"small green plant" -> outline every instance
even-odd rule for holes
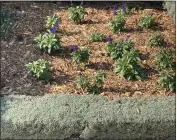
[[[104,34],[99,33],[96,33],[92,34],[89,38],[90,42],[101,42],[105,40],[105,38]]]
[[[152,47],[153,46],[163,46],[164,44],[164,39],[162,35],[158,33],[151,35],[150,40],[149,38],[148,46]]]
[[[108,54],[109,55],[110,55],[113,60],[118,60],[116,59],[122,58],[123,54],[128,51],[130,51],[133,47],[133,42],[130,40],[124,40],[126,41],[120,40],[122,41],[115,43],[117,42],[109,42],[105,45],[105,49]]]
[[[105,75],[104,71],[101,70],[96,73],[95,74],[93,79],[94,83],[94,85],[98,86],[99,87],[103,87],[105,76]]]
[[[71,54],[73,62],[78,64],[81,63],[87,63],[89,59],[90,53],[90,49],[86,48],[82,49],[78,48],[79,47],[75,45],[74,44],[73,49],[74,50]]]
[[[79,89],[86,89],[87,88],[89,84],[89,80],[88,76],[84,75],[79,75],[78,77],[77,75],[76,82],[76,87]]]
[[[10,31],[12,26],[12,22],[11,15],[10,11],[6,10],[1,10],[0,15],[0,24],[1,28],[0,26],[1,32],[1,38],[3,39],[7,39],[9,36]]]
[[[138,10],[138,6],[137,3],[130,3],[127,5],[126,12],[127,14],[131,14],[133,11]]]
[[[88,93],[91,94],[100,94],[102,90],[104,84],[105,74],[103,71],[100,71],[96,72],[92,80],[88,78],[88,76],[83,75],[79,75],[76,79],[76,85],[78,89],[87,90]]]
[[[152,14],[147,14],[149,15],[145,15],[140,18],[139,25],[141,28],[152,28],[155,24],[154,18],[153,18]]]
[[[130,14],[138,8],[137,4],[133,3],[126,4],[128,3],[124,2],[123,1],[122,8],[117,5],[119,4],[115,4],[114,7],[114,15],[121,14],[127,15]]]
[[[69,19],[70,19],[77,24],[81,23],[84,19],[85,14],[87,14],[87,13],[83,7],[81,6],[72,6],[74,7],[70,7],[68,10],[69,14]]]
[[[53,27],[57,22],[61,22],[61,18],[55,15],[51,16],[47,16],[46,21],[46,28],[49,29]]]
[[[125,23],[125,18],[123,14],[120,14],[116,15],[115,19],[114,19],[108,24],[111,29],[112,29],[113,33],[118,33],[122,31],[123,31]]]
[[[171,50],[162,50],[158,53],[157,54],[155,58],[155,63],[157,67],[157,68],[162,69],[167,69],[165,68],[169,69],[173,69],[175,66],[175,52]]]
[[[137,52],[138,51],[132,50],[130,52],[126,52],[123,56],[123,57],[117,60],[115,64],[115,68],[114,70],[116,74],[119,74],[125,78],[125,79],[130,80],[141,80],[140,67],[138,64],[138,63],[140,60],[139,56]]]
[[[176,89],[176,75],[174,73],[166,71],[163,71],[159,73],[158,82],[158,83],[160,86],[161,87],[167,89],[165,90],[175,91]]]
[[[34,61],[31,63],[29,63],[25,65],[29,71],[30,72],[36,77],[41,80],[47,81],[51,79],[51,75],[49,71],[49,69],[51,65],[49,62],[43,59],[38,59],[40,60]]]
[[[117,43],[115,42],[107,42],[104,47],[108,55],[110,55],[113,50],[114,52],[115,47],[116,49]]]
[[[46,33],[43,35],[41,34],[34,39],[35,40],[37,44],[37,48],[41,50],[50,54],[52,52],[59,50],[61,46],[60,42],[60,38],[54,34],[52,33]]]

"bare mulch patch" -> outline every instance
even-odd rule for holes
[[[101,95],[109,97],[111,99],[117,98],[123,96],[146,96],[163,94],[168,95],[172,95],[172,92],[168,92],[160,88],[157,84],[157,76],[158,72],[155,68],[153,61],[156,54],[161,48],[151,48],[147,46],[148,36],[156,31],[160,32],[165,36],[165,41],[175,45],[176,39],[176,29],[171,17],[169,17],[166,10],[146,9],[136,11],[131,15],[127,16],[126,27],[127,31],[119,34],[113,34],[108,26],[108,22],[114,17],[112,8],[113,4],[106,2],[101,5],[92,5],[88,3],[84,4],[88,13],[85,18],[85,22],[77,26],[68,19],[67,7],[67,3],[17,2],[7,2],[2,5],[5,8],[9,8],[13,10],[13,18],[14,22],[10,39],[6,41],[1,40],[1,92],[4,94],[14,94],[37,95],[42,95],[46,93],[52,93],[57,94],[62,93],[85,94],[76,89],[75,77],[81,72],[86,74],[90,77],[92,77],[94,72],[98,70],[103,69],[106,73],[105,85]],[[113,72],[114,62],[110,57],[107,57],[104,48],[105,42],[99,42],[89,43],[88,40],[89,35],[96,32],[105,34],[105,36],[112,35],[114,41],[118,41],[123,38],[126,38],[127,34],[131,34],[131,38],[134,43],[135,48],[141,52],[142,65],[144,73],[147,77],[144,81],[128,81],[118,76]],[[47,31],[44,27],[46,16],[54,14],[55,13],[61,17],[62,22],[59,26],[58,35],[60,35],[63,47],[60,54],[48,55],[35,50],[35,45],[33,40],[38,34]],[[53,73],[53,79],[50,83],[45,84],[32,77],[31,74],[28,74],[24,64],[38,59],[43,58],[51,61],[53,65],[52,69]],[[85,70],[78,69],[72,62],[70,56],[71,48],[75,43],[80,47],[89,47],[91,50],[91,56],[89,60],[90,61]],[[142,14],[152,12],[158,25],[155,29],[149,29],[141,30],[138,26],[138,21]]]

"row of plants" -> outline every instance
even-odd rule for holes
[[[122,8],[118,8],[120,7],[116,4],[114,7],[114,12],[115,18],[111,21],[109,22],[108,26],[112,29],[113,33],[118,33],[122,31],[124,31],[124,27],[126,22],[125,16],[131,14],[132,14],[133,11],[137,9],[136,5],[128,5],[124,2],[122,6]],[[84,17],[87,13],[88,14],[85,9],[81,6],[73,6],[68,9],[68,11],[69,19],[73,21],[73,22],[77,24],[81,23],[84,19]],[[152,28],[155,24],[156,26],[154,19],[152,15],[152,13],[151,13],[147,15],[143,15],[140,19],[139,22],[139,26],[142,28]]]
[[[36,49],[50,54],[53,52],[60,51],[61,45],[60,37],[56,35],[56,32],[58,28],[59,24],[60,21],[61,23],[60,17],[59,17],[55,15],[51,16],[48,16],[46,20],[46,26],[47,32],[43,34],[40,34],[34,39],[36,43]],[[103,71],[99,71],[94,75],[93,79],[89,79],[88,76],[81,74],[76,78],[77,88],[83,90],[81,91],[86,91],[91,94],[100,94],[103,87],[104,82],[105,74]],[[52,76],[50,68],[52,66],[50,62],[46,60],[42,59],[39,59],[39,60],[28,63],[26,66],[30,73],[36,77],[40,80],[47,82],[52,79]],[[73,45],[72,48],[73,52],[71,53],[72,59],[73,62],[79,65],[84,65],[88,62],[90,54],[90,49],[86,48],[80,48],[76,45]],[[95,41],[95,36],[97,40],[99,40],[99,36],[97,39],[97,35],[90,37],[91,41]]]
[[[134,44],[130,38],[129,34],[126,39],[123,39],[118,42],[114,42],[110,35],[108,38],[108,42],[105,44],[105,48],[108,57],[109,55],[115,62],[114,67],[114,71],[116,74],[121,76],[128,80],[143,80],[143,74],[142,69],[140,64],[141,60],[139,56],[139,52],[134,49]],[[61,22],[61,18],[55,15],[51,16],[48,16],[46,20],[46,27],[47,31],[45,34],[41,34],[35,38],[36,44],[37,42],[36,48],[49,54],[53,52],[60,51],[61,45],[60,37],[56,34],[58,27]],[[93,79],[89,79],[87,75],[81,74],[76,78],[76,82],[77,88],[83,90],[87,90],[88,93],[97,94],[101,93],[104,84],[105,74],[103,71],[99,71],[94,75]],[[45,60],[42,59],[35,61],[26,65],[29,71],[35,76],[41,80],[48,81],[52,78],[50,73],[50,69],[51,63]],[[175,65],[174,64],[175,55],[171,48],[169,52],[164,49],[158,53],[155,59],[155,63],[158,69],[162,69],[167,68],[173,69]],[[91,51],[89,48],[80,48],[76,45],[72,45],[72,51],[71,56],[72,60],[75,64],[82,65],[85,67],[88,62]],[[123,29],[125,23],[124,16],[132,11],[127,9],[125,2],[122,9],[118,9],[118,5],[115,5],[114,11],[116,18],[111,26],[114,33],[119,32]],[[159,75],[159,79],[158,82],[160,86],[169,90],[175,90],[175,80],[174,82],[175,75],[169,75],[169,72],[162,71]],[[81,6],[77,6],[75,7],[71,7],[68,9],[69,13],[69,18],[78,24],[83,20],[86,13],[85,9]],[[160,34],[155,34],[150,37],[148,44],[150,46],[164,46],[165,42],[163,36]],[[152,15],[148,15],[140,20],[141,27],[146,28],[152,27],[154,25],[154,21]],[[100,33],[95,33],[90,36],[89,39],[90,42],[105,41],[106,37]]]
[[[113,42],[113,40],[110,36],[108,42],[105,46],[105,49],[110,57],[115,61],[115,70],[114,68],[115,73],[120,75],[126,79],[129,80],[140,80],[144,79],[142,69],[140,65],[140,61],[139,52],[133,48],[133,43],[130,39],[129,41],[128,39],[124,41],[122,40],[119,42]],[[154,63],[158,71],[160,71],[158,77],[158,83],[161,87],[171,91],[175,91],[176,84],[176,80],[175,67],[176,61],[175,50],[174,52],[171,48],[169,49],[163,48],[156,54]],[[163,40],[162,36],[156,35],[158,36],[154,36],[150,39],[149,44],[151,46],[159,46],[163,44]]]

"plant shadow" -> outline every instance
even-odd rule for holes
[[[140,59],[143,60],[148,60],[150,55],[149,51],[148,53],[144,54],[143,53],[139,53]]]
[[[154,68],[153,68],[146,64],[145,63],[143,68],[141,68],[141,73],[143,73],[142,78],[143,80],[141,81],[149,80],[152,75],[157,74],[158,74],[158,71]]]
[[[95,62],[97,63],[92,63],[86,66],[89,67],[87,68],[98,70],[111,70],[113,68],[112,64],[104,62]]]
[[[155,24],[151,29],[155,31],[163,31],[163,28],[157,23],[155,23]]]
[[[135,32],[142,32],[144,30],[142,28],[138,27],[139,28],[135,28],[129,27],[131,28],[126,28],[125,27],[124,32],[128,33]]]
[[[71,76],[59,70],[57,70],[57,75],[56,73],[54,74],[53,75],[53,80],[52,78],[51,83],[56,82],[54,83],[60,84],[64,84],[72,81],[73,79]]]
[[[62,30],[61,33],[62,35],[71,36],[76,35],[81,33],[81,31],[72,32],[64,30]]]
[[[136,90],[137,89],[134,89],[130,86],[126,86],[122,88],[116,88],[112,87],[106,88],[103,89],[103,92],[111,92],[113,94],[120,94],[120,95],[125,93],[128,92],[130,93],[130,97]]]
[[[90,19],[88,20],[84,20],[81,24],[81,25],[84,24],[99,24],[104,22],[100,21],[94,21]]]
[[[64,46],[60,48],[60,50],[53,52],[50,54],[49,55],[49,56],[53,56],[61,58],[70,59],[71,59],[71,54],[70,54],[72,51],[71,47],[67,46]]]

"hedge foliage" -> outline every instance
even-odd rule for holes
[[[1,97],[1,138],[22,139],[60,139],[69,138],[74,135],[77,135],[85,139],[104,139],[109,140],[118,139],[122,140],[133,139],[165,139],[171,137],[175,137],[175,100],[175,96],[167,97],[158,97],[154,98],[150,97],[146,98],[125,98],[113,101],[109,101],[104,97],[93,95],[77,95],[62,94],[58,95],[46,95],[42,97],[16,96]]]

